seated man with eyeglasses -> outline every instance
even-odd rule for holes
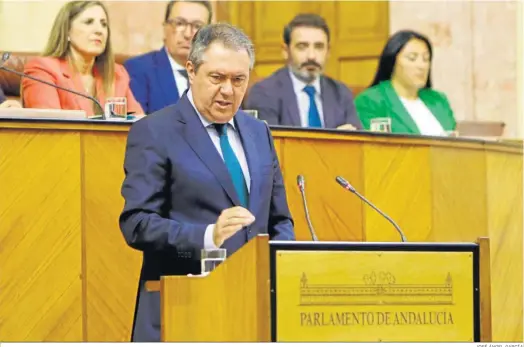
[[[164,30],[164,47],[157,51],[153,51],[127,60],[124,65],[130,76],[130,86],[134,95],[146,114],[150,114],[167,106],[176,103],[188,87],[187,74],[185,66],[193,36],[200,28],[210,23],[212,18],[212,4],[208,1],[184,0],[169,1],[166,10],[163,26]]]

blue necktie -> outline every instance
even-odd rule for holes
[[[228,139],[227,130],[227,124],[214,124],[215,127],[220,137],[220,144],[223,157],[227,168],[230,174],[234,186],[242,206],[247,208],[248,204],[248,190],[246,184],[244,175],[240,164],[232,148]]]
[[[311,127],[317,127],[321,128],[322,126],[318,109],[316,105],[315,98],[315,89],[313,86],[309,85],[304,88],[304,90],[308,95],[310,99],[310,103],[308,115],[308,126]]]

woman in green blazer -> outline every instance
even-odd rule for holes
[[[382,53],[374,80],[370,87],[358,95],[354,102],[364,129],[370,130],[371,119],[385,117],[391,119],[391,133],[397,133],[439,136],[446,136],[449,131],[455,130],[456,124],[453,112],[445,95],[431,88],[431,72],[432,48],[428,39],[421,34],[411,31],[399,31],[389,39]]]

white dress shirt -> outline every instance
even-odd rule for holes
[[[181,70],[185,70],[185,67],[182,66],[175,61],[172,57],[167,50],[167,48],[165,48],[173,73],[173,74],[176,84],[179,96],[181,96],[188,87],[188,81],[185,76],[184,76],[178,71]]]
[[[240,164],[245,180],[248,191],[250,193],[250,184],[251,180],[246,156],[242,144],[239,133],[235,127],[234,118],[227,123],[227,133],[230,144]],[[190,102],[201,121],[220,156],[224,159],[223,156],[220,144],[220,137],[214,125],[200,114],[195,106],[191,90],[190,88],[187,93],[187,96]],[[210,224],[206,229],[204,239],[204,249],[215,249],[218,247],[214,244],[213,237],[213,231],[215,224]]]
[[[294,90],[297,100],[299,110],[301,125],[303,127],[308,127],[309,123],[308,119],[309,113],[310,99],[308,95],[304,90],[307,85],[306,83],[300,80],[292,73],[291,69],[288,70],[290,74]],[[315,90],[315,101],[319,114],[322,126],[325,127],[322,103],[321,97],[320,78],[316,78],[311,84]]]
[[[435,136],[446,136],[446,133],[440,123],[435,117],[429,109],[420,98],[413,100],[407,99],[401,96],[400,99],[406,109],[416,124],[419,130],[422,135]]]

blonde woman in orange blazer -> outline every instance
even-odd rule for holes
[[[127,97],[127,112],[142,115],[143,111],[129,87],[129,75],[123,66],[115,63],[110,41],[109,18],[105,7],[100,1],[72,1],[63,6],[56,18],[46,47],[42,57],[32,59],[26,65],[24,71],[28,75],[95,97],[103,106],[108,96]],[[86,98],[48,86],[42,83],[24,78],[22,82],[23,106],[29,108],[63,109],[72,110],[83,110],[90,116],[103,113],[95,103]]]

